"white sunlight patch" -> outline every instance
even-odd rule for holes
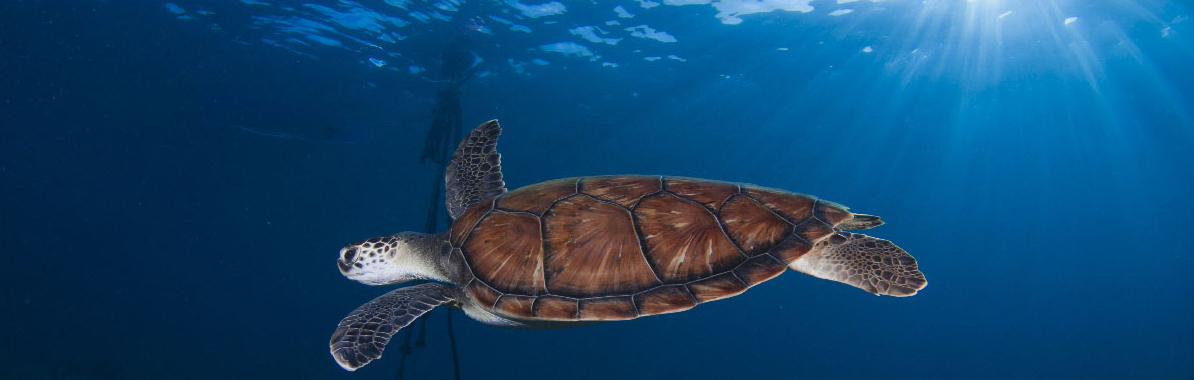
[[[615,13],[617,13],[618,17],[621,18],[633,18],[634,16],[635,15],[630,13],[620,5],[614,8]]]
[[[608,38],[604,38],[598,35],[597,32],[601,32],[601,34],[607,34],[605,31],[593,26],[581,26],[576,28],[569,30],[571,34],[579,36],[588,41],[596,43],[603,43],[611,45],[615,45],[622,39]]]
[[[583,57],[590,57],[594,55],[587,47],[573,42],[560,42],[558,43],[548,44],[540,46],[540,50],[559,53],[570,56]]]
[[[653,39],[658,41],[667,43],[676,42],[676,38],[663,31],[656,30],[644,24],[637,26],[624,29],[632,33],[630,34],[635,37]]]
[[[530,5],[524,4],[516,0],[508,0],[507,4],[519,11],[527,17],[536,18],[561,14],[566,13],[566,7],[562,3],[555,1],[534,5]]]
[[[740,24],[744,21],[740,16],[759,13],[767,13],[777,10],[792,11],[804,13],[812,12],[813,8],[810,3],[814,0],[722,0],[712,4],[719,12],[716,16],[723,24],[732,25]]]

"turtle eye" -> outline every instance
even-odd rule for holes
[[[341,256],[343,261],[347,263],[351,263],[356,256],[357,250],[355,247],[349,247],[342,250]]]

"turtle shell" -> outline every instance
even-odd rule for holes
[[[782,273],[790,263],[809,251],[815,243],[832,234],[834,225],[854,217],[842,206],[809,196],[755,186],[686,178],[651,176],[606,176],[562,179],[527,186],[470,207],[450,229],[450,267],[459,268],[458,279],[469,296],[501,316],[527,320],[585,321],[619,320],[686,310],[698,304],[732,296]]]

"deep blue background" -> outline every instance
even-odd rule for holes
[[[1194,31],[1188,2],[1060,2],[1037,8],[1083,15],[1075,25],[1062,26],[1063,14],[1014,13],[1026,21],[997,32],[966,27],[972,4],[940,1],[927,3],[857,3],[855,15],[827,17],[828,1],[814,13],[757,15],[734,27],[719,24],[708,6],[679,7],[651,22],[682,39],[672,49],[689,61],[665,67],[626,63],[617,68],[562,57],[530,76],[504,72],[505,54],[527,60],[534,43],[479,35],[475,48],[497,74],[476,79],[463,89],[465,125],[499,117],[505,128],[500,147],[509,188],[560,177],[622,173],[669,174],[745,182],[815,194],[888,221],[870,234],[891,239],[917,257],[930,285],[913,298],[874,297],[847,286],[796,274],[785,275],[734,298],[676,314],[567,330],[521,331],[484,326],[454,313],[464,379],[564,378],[817,379],[1194,379],[1193,202]],[[393,378],[397,351],[353,374],[340,370],[327,353],[327,339],[340,317],[383,291],[342,279],[333,264],[338,248],[355,239],[421,228],[437,168],[417,162],[438,85],[362,65],[359,57],[308,59],[282,49],[234,43],[262,32],[236,27],[251,11],[226,3],[201,3],[224,17],[220,33],[172,17],[159,2],[27,2],[1,1],[0,12],[0,379]],[[428,346],[410,358],[408,378],[451,378],[442,309],[430,314]],[[317,117],[348,129],[354,140],[274,138],[228,126],[232,116],[283,129]],[[406,57],[435,57],[453,32],[411,39]],[[572,2],[564,21],[597,5]],[[639,58],[611,51],[606,58],[638,63]],[[227,111],[249,101],[254,111]]]

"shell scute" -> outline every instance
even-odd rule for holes
[[[537,318],[549,320],[578,320],[578,305],[576,299],[548,295],[538,297],[534,302],[532,308],[532,314]]]
[[[533,317],[532,306],[536,297],[534,296],[527,296],[506,294],[498,299],[494,308],[495,309],[507,315],[525,318],[529,318]]]
[[[848,208],[839,204],[833,202],[822,200],[818,200],[816,207],[814,209],[814,214],[816,218],[832,226],[836,226],[842,222],[854,218],[853,214],[848,211]]]
[[[462,247],[463,251],[469,253],[466,257],[475,274],[489,285],[504,293],[535,295],[545,293],[541,267],[543,259],[539,218],[528,214],[494,211],[476,225]]]
[[[584,320],[596,320],[607,321],[632,319],[639,316],[637,313],[631,296],[623,296],[621,297],[589,298],[579,300],[579,319]]]
[[[798,235],[808,242],[814,244],[824,238],[829,236],[834,232],[833,227],[815,218],[811,218],[796,226],[795,230],[797,235]]]
[[[704,180],[680,177],[665,177],[663,181],[664,189],[672,193],[699,203],[712,210],[717,210],[721,205],[725,201],[732,196],[739,193],[739,186],[736,184],[718,181]]]
[[[632,208],[637,201],[648,194],[661,190],[661,178],[657,176],[603,176],[583,178],[579,183],[580,193],[588,195],[598,199],[615,203],[627,208]]]
[[[749,256],[753,256],[767,252],[793,233],[793,226],[789,223],[750,197],[739,195],[735,195],[724,203],[719,213],[720,219],[724,226],[729,237]]]
[[[793,235],[788,237],[772,249],[770,255],[785,263],[790,263],[794,261],[810,251],[813,246],[803,239]]]
[[[769,255],[758,255],[744,262],[732,272],[747,283],[752,286],[775,277],[782,273],[787,268],[787,264]]]
[[[475,300],[480,305],[489,308],[496,303],[498,298],[503,294],[480,281],[474,280],[464,287],[465,292]]]
[[[495,201],[491,199],[483,202],[467,209],[461,217],[455,220],[450,230],[449,239],[453,246],[458,246],[462,245],[464,240],[473,229],[478,220],[491,210]]]
[[[758,187],[756,186],[743,186],[743,193],[757,200],[769,209],[782,217],[792,224],[798,224],[813,216],[812,212],[816,202],[815,198],[806,195],[787,192],[782,190]]]
[[[585,195],[577,195],[559,202],[544,215],[545,231],[544,241],[545,253],[544,268],[546,287],[553,294],[579,298],[608,294],[627,294],[659,284],[640,247],[638,237],[634,229],[630,212],[617,206],[605,203]]]
[[[719,275],[687,284],[689,290],[697,301],[702,303],[729,297],[742,293],[750,286],[736,277],[733,273],[727,272]]]
[[[497,198],[496,207],[503,210],[529,212],[541,216],[555,201],[576,193],[577,178],[565,178],[531,185],[503,195]]]
[[[458,279],[459,283],[467,283],[473,280],[474,277],[470,266],[468,266],[462,251],[457,247],[453,247],[448,254],[448,263],[446,267],[453,271],[453,278]]]
[[[659,193],[642,199],[635,210],[635,220],[641,231],[648,259],[664,283],[681,283],[699,279],[721,272],[740,263],[745,257],[722,231],[719,220],[706,209],[698,204],[667,193]]]
[[[642,315],[649,315],[676,312],[687,310],[695,306],[696,302],[683,285],[665,285],[653,289],[633,296],[633,303]]]

